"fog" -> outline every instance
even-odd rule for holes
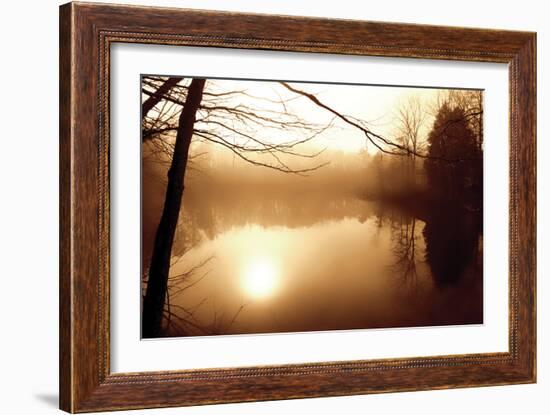
[[[288,332],[472,324],[483,323],[483,91],[231,80],[146,76],[142,77],[142,283],[144,291],[142,327],[146,337]]]
[[[380,154],[370,155],[367,151],[349,152],[328,149],[320,157],[320,161],[331,161],[327,166],[306,175],[287,174],[252,165],[203,142],[192,151],[199,155],[193,159],[185,184],[186,191],[173,250],[172,280],[172,304],[193,315],[193,320],[200,329],[189,327],[184,333],[174,327],[165,333],[170,336],[281,332],[482,323],[482,247],[477,224],[457,228],[452,212],[440,223],[415,207],[410,198],[426,191],[426,179],[422,161],[415,165],[413,186],[411,172],[404,159]],[[143,267],[147,266],[165,189],[167,163],[143,162]],[[462,237],[465,254],[453,260],[458,245],[451,241],[452,252],[436,252],[448,231],[472,236]],[[451,272],[439,264],[453,263]],[[298,167],[309,160],[292,161]],[[148,160],[146,146],[143,160]],[[437,247],[428,252],[430,244]]]

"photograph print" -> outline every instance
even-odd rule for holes
[[[156,338],[483,324],[483,90],[346,84],[204,78],[184,76],[141,75],[141,338]]]

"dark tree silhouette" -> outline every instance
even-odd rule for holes
[[[440,206],[432,211],[423,231],[426,245],[426,260],[430,267],[434,281],[438,287],[456,284],[462,276],[466,268],[472,261],[478,250],[479,233],[481,229],[480,219],[476,215],[466,214],[459,206],[447,204],[444,208]]]
[[[168,172],[168,181],[163,211],[156,234],[149,271],[149,278],[143,304],[142,333],[143,337],[154,337],[159,335],[164,308],[170,264],[171,252],[184,190],[184,181],[189,149],[193,135],[197,111],[201,102],[205,83],[205,79],[192,79],[184,106],[180,113],[171,166]]]
[[[237,157],[251,164],[276,170],[284,173],[305,174],[320,168],[326,164],[317,164],[301,169],[292,168],[281,156],[286,156],[312,159],[318,156],[323,150],[314,153],[299,151],[300,147],[331,127],[332,120],[320,125],[304,120],[289,110],[287,106],[290,99],[280,98],[276,100],[251,95],[245,90],[238,90],[217,92],[215,81],[208,80],[209,87],[203,93],[203,100],[200,104],[194,129],[194,140],[209,142],[227,149]],[[142,139],[160,159],[171,159],[174,145],[169,136],[178,130],[178,114],[184,106],[189,87],[187,83],[190,79],[184,79],[164,92],[162,100],[157,102],[158,106],[146,115],[142,111]],[[147,102],[151,97],[158,97],[161,89],[167,84],[170,78],[147,76],[142,79],[142,93]],[[293,137],[274,143],[268,135],[282,131]],[[249,104],[242,103],[245,96]],[[269,104],[269,109],[263,104]]]
[[[235,100],[235,96],[246,96],[259,102],[264,99],[250,96],[246,91],[229,91],[220,93],[205,90],[206,79],[192,79],[189,84],[182,84],[183,78],[144,77],[142,91],[145,98],[142,105],[142,139],[152,147],[162,158],[170,160],[165,198],[160,221],[155,235],[142,309],[142,337],[157,337],[161,334],[163,317],[167,311],[165,306],[168,298],[168,283],[174,239],[183,197],[185,174],[191,159],[190,148],[193,139],[205,140],[228,149],[241,159],[253,165],[265,167],[284,173],[305,174],[323,167],[326,163],[316,164],[310,167],[294,169],[280,155],[314,159],[321,152],[305,153],[297,150],[300,145],[306,143],[331,126],[331,122],[322,126],[307,123],[288,111],[284,99],[269,102],[282,106],[280,111],[262,108],[250,108]],[[255,134],[254,126],[266,129],[284,130],[302,134],[301,138],[273,143]],[[220,325],[219,320],[212,328],[219,331]],[[173,140],[170,134],[176,132],[176,136]],[[303,138],[303,132],[309,133]],[[240,140],[230,139],[236,137]]]
[[[426,257],[436,284],[442,286],[456,283],[462,276],[466,267],[478,253],[479,248],[478,244],[483,222],[482,212],[483,196],[483,128],[482,119],[483,109],[480,91],[463,91],[459,94],[450,90],[439,104],[433,127],[428,136],[428,154],[435,157],[426,160],[424,165],[429,185],[431,205],[423,233],[426,243]],[[441,156],[458,159],[453,163],[443,163],[437,159]]]
[[[184,78],[178,77],[172,77],[167,79],[161,84],[160,84],[155,92],[150,94],[148,98],[143,102],[142,107],[142,117],[146,117],[150,110],[154,108],[164,97],[167,94]]]
[[[437,198],[441,199],[462,201],[468,206],[479,209],[480,205],[474,206],[476,200],[481,200],[482,190],[482,151],[477,142],[476,135],[470,126],[464,109],[460,107],[452,107],[445,102],[438,112],[433,127],[428,136],[428,154],[430,158],[426,160],[424,164],[430,189]],[[456,159],[453,163],[443,163],[440,159]]]

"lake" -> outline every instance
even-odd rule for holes
[[[430,209],[431,215],[415,214],[414,210],[363,199],[349,194],[327,195],[318,190],[310,192],[266,191],[246,189],[246,191],[228,190],[221,192],[189,193],[185,195],[171,266],[166,336],[292,332],[469,324],[483,323],[482,239],[480,222],[467,213],[451,209]],[[144,255],[148,248],[144,240]]]

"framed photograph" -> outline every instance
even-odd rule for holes
[[[535,269],[536,34],[525,32],[81,3],[70,3],[60,7],[60,407],[68,413],[527,383],[536,381]]]

